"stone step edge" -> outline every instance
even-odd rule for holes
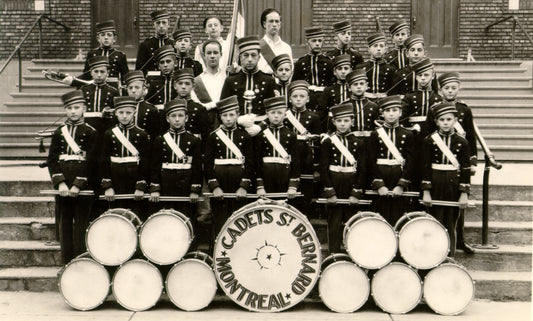
[[[34,223],[39,223],[45,225],[51,225],[55,224],[55,218],[51,217],[0,217],[0,225],[28,225]]]

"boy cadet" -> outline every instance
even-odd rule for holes
[[[293,58],[291,46],[282,40],[279,35],[281,27],[281,16],[279,11],[273,8],[266,8],[261,15],[260,20],[262,28],[265,29],[265,35],[259,42],[261,55],[258,64],[258,68],[263,72],[267,74],[273,74],[273,68],[271,64],[274,57],[281,54],[288,54],[292,64]]]
[[[226,78],[222,89],[221,98],[222,99],[236,94],[239,101],[240,115],[252,113],[258,115],[265,115],[263,100],[275,96],[275,90],[276,86],[275,81],[271,76],[264,73],[258,69],[258,63],[260,55],[260,47],[258,38],[255,36],[247,36],[237,40],[237,44],[239,49],[239,59],[242,69],[237,73]]]
[[[146,74],[150,71],[157,71],[158,69],[157,59],[154,58],[155,51],[164,46],[167,45],[173,46],[174,42],[168,36],[168,32],[170,25],[170,13],[166,10],[159,10],[151,13],[150,15],[155,29],[156,35],[145,39],[139,46],[137,56],[135,70],[142,70]]]
[[[354,116],[354,122],[352,126],[352,134],[358,137],[369,137],[371,132],[376,126],[376,121],[379,117],[379,109],[376,103],[372,101],[365,96],[368,83],[367,76],[364,69],[357,69],[346,75],[346,81],[350,87],[351,95],[349,101],[353,106]]]
[[[465,209],[468,204],[468,195],[470,191],[470,154],[468,141],[456,133],[453,125],[457,120],[457,111],[453,102],[444,102],[431,107],[438,130],[432,133],[425,138],[422,145],[423,173],[423,179],[421,185],[423,192],[423,201],[426,206],[431,206],[429,210],[430,214],[443,224],[450,236],[450,257],[454,258],[456,247],[456,227],[459,209]],[[459,203],[459,208],[454,207],[431,205],[432,200],[454,201]]]
[[[351,134],[351,129],[353,122],[353,107],[351,103],[347,102],[334,106],[331,109],[336,132],[323,140],[320,149],[320,173],[321,181],[324,187],[323,196],[328,199],[328,240],[330,253],[339,252],[342,238],[342,223],[355,213],[348,205],[336,205],[337,199],[349,199],[351,205],[356,205],[363,194],[363,189],[365,182],[366,163],[365,144],[363,140]]]
[[[207,137],[204,167],[205,176],[209,190],[213,193],[214,197],[211,201],[213,216],[213,228],[215,237],[225,222],[235,210],[244,205],[246,195],[250,187],[253,174],[253,150],[252,141],[248,133],[237,125],[238,112],[239,108],[237,96],[234,95],[219,101],[216,109],[221,120],[221,125]],[[223,197],[223,193],[236,193],[237,199]]]
[[[336,83],[325,88],[321,98],[320,109],[316,111],[319,114],[322,124],[323,131],[326,132],[327,122],[327,113],[330,108],[343,102],[349,99],[351,95],[349,84],[346,81],[346,77],[352,70],[350,56],[346,55],[340,55],[333,58],[332,63],[334,70],[334,74],[337,81]]]
[[[364,63],[364,60],[361,54],[350,46],[352,38],[352,26],[350,20],[343,20],[333,24],[333,28],[335,33],[337,45],[336,48],[329,51],[325,54],[332,59],[341,55],[350,55],[351,68],[355,69],[358,64]]]
[[[124,82],[127,88],[128,95],[135,98],[137,105],[134,117],[134,122],[136,126],[144,130],[148,135],[149,140],[152,141],[161,133],[159,113],[156,107],[150,103],[144,100],[147,90],[145,83],[145,78],[143,72],[138,70],[136,70],[128,73],[124,78]]]
[[[371,58],[364,63],[357,66],[357,70],[365,67],[368,81],[368,87],[366,96],[371,99],[376,99],[386,97],[388,91],[393,85],[393,77],[396,70],[393,66],[388,64],[384,58],[387,49],[386,44],[386,36],[382,33],[377,33],[367,37],[368,48]]]
[[[282,54],[275,57],[272,61],[272,65],[274,69],[274,73],[275,79],[277,86],[276,90],[279,95],[288,97],[288,88],[293,76],[293,68],[291,60],[289,55],[285,54]]]
[[[330,85],[334,84],[335,80],[333,73],[333,67],[329,58],[321,53],[325,34],[320,27],[305,28],[306,41],[308,49],[308,53],[304,56],[298,59],[294,66],[293,80],[304,80],[309,83],[310,99],[308,106],[309,110],[316,111],[319,107],[320,99],[325,88]]]
[[[371,188],[378,192],[379,196],[375,202],[375,210],[379,213],[386,219],[388,223],[394,226],[399,218],[407,211],[408,199],[400,196],[408,189],[411,182],[411,177],[413,169],[413,158],[414,140],[413,133],[409,130],[404,128],[399,125],[399,119],[402,113],[400,96],[394,95],[379,100],[379,107],[384,121],[381,126],[372,132],[368,142],[368,164],[371,180]]]
[[[128,96],[114,97],[115,110],[115,114],[118,120],[119,124],[105,132],[102,149],[100,169],[101,171],[101,186],[104,191],[106,200],[114,207],[125,208],[129,208],[143,220],[148,217],[145,215],[141,216],[141,201],[148,186],[150,147],[147,133],[135,125],[133,119],[135,114],[136,104],[135,98]],[[127,200],[115,200],[115,194],[134,194],[134,202]]]
[[[389,31],[393,42],[395,47],[386,54],[385,59],[390,65],[394,66],[398,70],[403,68],[408,65],[408,61],[407,52],[405,47],[404,42],[409,36],[409,32],[410,26],[405,20],[401,20],[396,22],[389,27]]]
[[[97,134],[94,128],[84,123],[83,114],[86,108],[86,104],[82,91],[76,90],[65,94],[61,97],[63,102],[67,119],[64,125],[58,128],[53,134],[47,163],[53,186],[58,189],[60,195],[56,199],[56,205],[59,216],[56,225],[59,229],[63,263],[68,263],[71,259],[85,251],[85,231],[88,225],[93,201],[93,196],[79,196],[79,190],[94,189],[94,182],[90,181],[95,175],[94,171],[95,151]]]
[[[205,50],[205,46],[206,42],[210,42],[215,41],[219,43],[220,47],[220,51],[221,57],[219,58],[220,62],[219,66],[223,73],[226,73],[226,68],[228,60],[228,54],[230,51],[229,42],[225,40],[220,36],[224,28],[222,22],[220,18],[216,16],[207,16],[203,21],[203,26],[204,30],[208,37],[208,39],[202,43],[196,46],[195,51],[194,59],[202,64],[203,70],[206,70],[208,66],[206,54]]]
[[[192,36],[191,32],[187,29],[179,29],[174,31],[172,35],[175,42],[174,46],[177,52],[176,57],[176,64],[175,69],[178,70],[185,68],[192,68],[194,73],[195,77],[199,75],[204,71],[200,62],[195,60],[189,56],[189,52],[191,48],[191,42]]]
[[[161,72],[161,76],[150,77],[149,83],[149,87],[146,100],[156,106],[161,113],[165,103],[177,97],[177,94],[173,85],[173,75],[175,67],[176,58],[174,50],[171,45],[165,45],[157,50],[152,57],[157,63],[158,68]]]
[[[283,96],[279,96],[265,99],[265,108],[267,117],[268,127],[261,131],[255,138],[254,147],[255,147],[254,154],[256,165],[256,172],[257,194],[260,196],[267,193],[286,192],[289,199],[293,199],[299,186],[300,178],[300,163],[299,154],[297,148],[297,136],[283,124],[287,109],[286,98]]]

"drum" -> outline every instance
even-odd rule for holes
[[[110,288],[110,277],[108,272],[105,267],[90,257],[89,253],[79,255],[61,269],[58,274],[58,286],[60,294],[68,305],[75,309],[84,311],[93,309],[101,305],[108,296]]]
[[[134,259],[123,264],[118,268],[113,277],[112,290],[116,300],[121,306],[131,311],[144,311],[154,306],[158,301],[161,296],[163,289],[163,280],[160,272],[155,266],[146,260],[138,259]]]
[[[321,258],[321,250],[320,243],[312,226],[304,215],[286,203],[264,201],[253,203],[238,210],[227,220],[217,237],[214,248],[215,274],[219,285],[230,298],[239,305],[251,311],[266,312],[274,312],[286,310],[304,299],[313,288],[319,277]]]
[[[434,311],[439,314],[446,315],[457,315],[464,312],[475,296],[475,283],[470,275],[465,268],[451,259],[447,259],[446,261],[430,271],[424,279],[424,298],[428,306]]]
[[[207,307],[211,302],[215,296],[217,289],[217,283],[213,269],[213,259],[208,255],[202,252],[197,251],[186,254],[181,261],[175,264],[170,270],[167,276],[165,284],[166,292],[170,300],[179,308],[186,311],[196,311]]]
[[[139,231],[139,245],[142,252],[145,257],[152,262],[161,265],[166,265],[173,264],[180,260],[186,253],[193,239],[193,228],[189,219],[184,214],[172,209],[164,209],[151,215],[142,225]]]
[[[107,211],[94,220],[88,227],[86,235],[86,242],[87,250],[95,260],[102,264],[113,266],[119,265],[125,262],[133,256],[137,249],[138,240],[137,235],[137,229],[141,223],[138,217],[131,211],[127,209],[115,208]]]
[[[411,212],[402,216],[395,225],[395,229],[398,233],[399,241],[399,251],[403,259],[410,265],[418,269],[430,269],[442,263],[447,257],[450,247],[450,242],[449,235],[445,227],[432,216],[424,212]]]
[[[378,269],[390,263],[397,253],[398,245],[396,233],[392,227],[382,216],[377,213],[371,212],[359,212],[350,218],[345,225],[343,234],[345,247],[347,252],[355,263],[364,268],[371,269]]]
[[[347,254],[333,254],[325,258],[322,264],[322,270],[318,286],[319,294],[324,304],[333,311],[343,313],[347,313],[355,311],[362,307],[368,299],[370,291],[370,283],[366,272],[355,264]]]
[[[403,263],[393,262],[376,272],[372,278],[371,287],[372,295],[375,302],[384,312],[395,314],[403,314],[409,312],[417,306],[422,297],[422,282],[416,270]]]

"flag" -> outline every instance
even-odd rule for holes
[[[227,65],[231,66],[234,59],[234,47],[235,39],[243,37],[245,34],[245,30],[244,7],[243,0],[234,0],[232,20],[226,43],[229,48],[223,48],[223,50],[228,50],[225,52],[229,52]]]

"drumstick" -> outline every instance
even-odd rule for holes
[[[190,198],[186,196],[160,196],[158,201],[163,201],[163,202],[167,201],[182,202],[189,202]],[[123,200],[132,199],[134,198],[134,194],[116,194],[115,196],[115,200]],[[104,195],[100,195],[98,200],[106,200],[106,196]],[[142,199],[148,199],[152,196],[148,195],[143,195]],[[201,201],[205,200],[201,196],[196,200]]]
[[[402,197],[419,197],[421,193],[417,192],[412,192],[406,191],[401,194]],[[379,193],[375,191],[369,190],[364,192],[367,195],[379,195]],[[389,196],[391,196],[393,195],[392,191],[390,191],[386,194]]]
[[[58,190],[40,190],[40,194],[47,195],[58,195],[60,194]],[[80,190],[78,194],[84,196],[90,196],[94,195],[94,192],[90,190]]]
[[[431,200],[431,204],[434,205],[440,206],[455,207],[460,207],[459,202],[450,201],[436,200]],[[476,207],[474,203],[470,203],[470,201],[467,206],[467,207],[471,208],[475,208]],[[424,204],[423,200],[419,200],[420,204]]]
[[[285,193],[266,193],[263,197],[270,198],[287,198],[289,194]],[[223,196],[225,198],[235,198],[237,197],[236,193],[224,193]],[[245,198],[258,198],[260,197],[256,194],[246,194]],[[201,195],[211,198],[216,197],[211,193],[204,193]],[[300,197],[303,195],[299,192],[295,194],[295,197]]]
[[[338,200],[334,203],[328,203],[327,198],[317,198],[319,199],[314,199],[313,202],[320,204],[345,204],[349,205],[351,204],[349,200],[350,199],[336,199]],[[357,204],[364,205],[369,205],[373,202],[370,200],[358,200]]]

